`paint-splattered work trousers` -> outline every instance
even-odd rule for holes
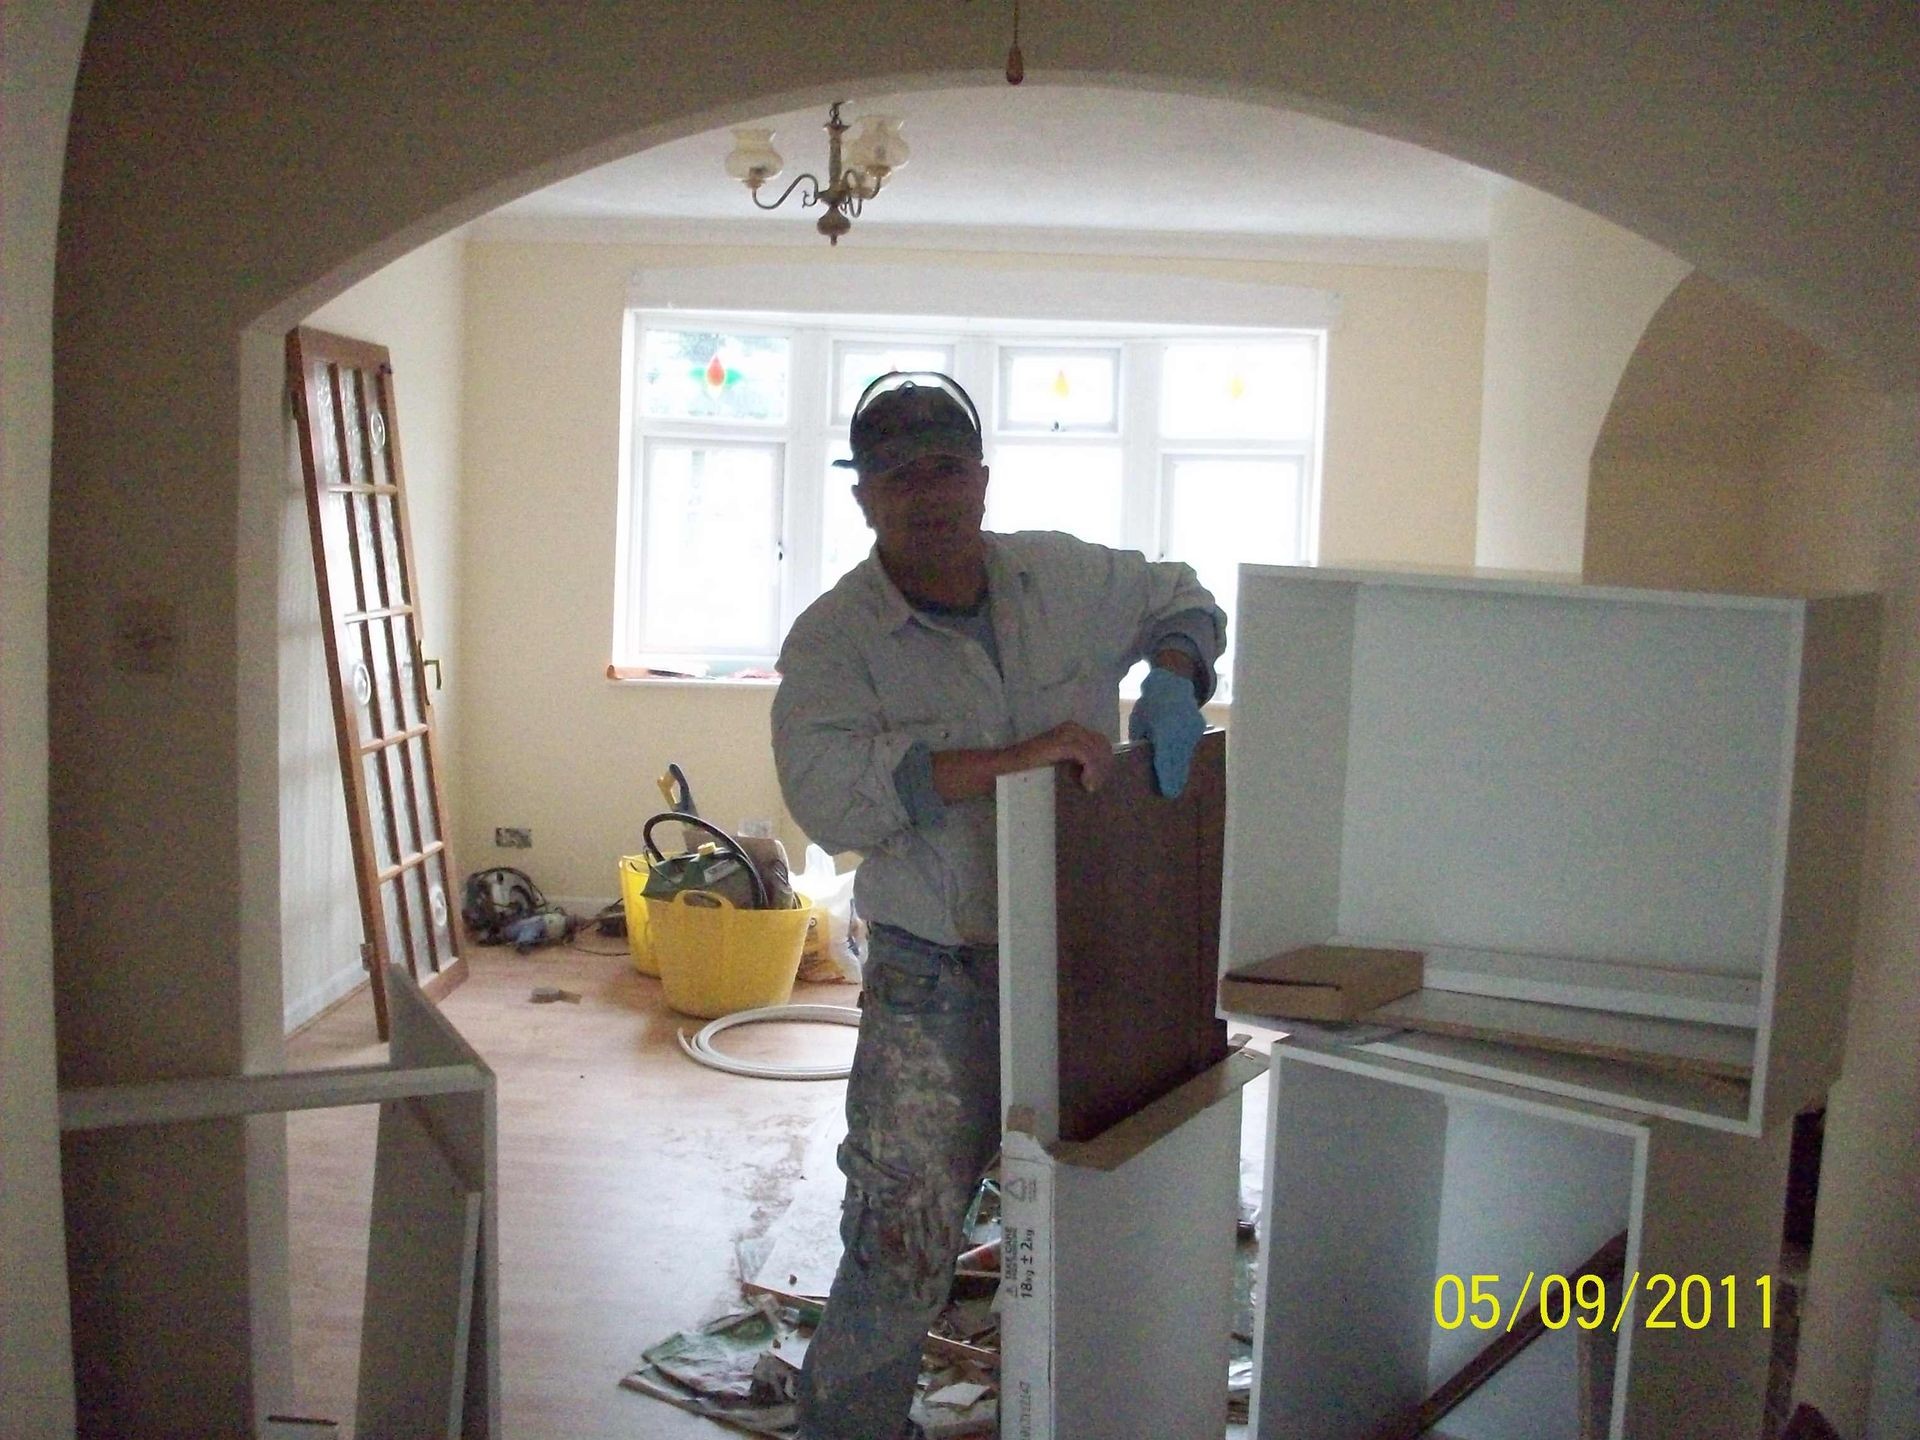
[[[998,967],[994,948],[937,946],[896,928],[875,925],[871,934],[860,1031],[847,1094],[848,1135],[838,1154],[848,1182],[841,1223],[843,1252],[822,1322],[810,1343],[799,1386],[801,1440],[894,1440],[903,1433],[920,1367],[923,1337],[948,1298],[967,1209],[1000,1141]]]

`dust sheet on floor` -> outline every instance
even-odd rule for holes
[[[631,1389],[747,1432],[778,1437],[795,1436],[794,1384],[840,1257],[839,1220],[844,1181],[833,1159],[845,1121],[836,1113],[811,1135],[800,1177],[788,1206],[765,1234],[743,1242],[735,1250],[740,1289],[722,1303],[722,1312],[695,1328],[668,1337],[643,1352],[640,1364],[620,1382]],[[997,1318],[992,1307],[999,1274],[997,1254],[990,1269],[978,1262],[960,1264],[949,1305],[930,1335],[912,1415],[931,1440],[997,1435]],[[1000,1233],[996,1185],[984,1183],[968,1226],[965,1251],[997,1245]]]
[[[840,1257],[839,1220],[844,1181],[832,1159],[845,1124],[837,1114],[824,1121],[809,1141],[801,1175],[789,1204],[767,1232],[736,1247],[739,1287],[706,1322],[650,1346],[621,1385],[744,1431],[789,1440],[796,1435],[795,1384]],[[998,1183],[990,1178],[981,1185],[957,1262],[953,1294],[928,1341],[912,1415],[931,1440],[957,1440],[998,1434],[998,1318],[993,1305],[1000,1275]],[[1231,1424],[1245,1424],[1251,1385],[1251,1337],[1260,1196],[1258,1166],[1243,1165],[1238,1254],[1225,1418]],[[1248,1134],[1261,1134],[1264,1086],[1249,1086]]]
[[[757,1278],[742,1282],[741,1309],[724,1314],[694,1330],[673,1335],[644,1351],[641,1364],[621,1381],[627,1387],[751,1433],[785,1438],[795,1435],[795,1383],[825,1297],[782,1291]],[[997,1320],[991,1304],[998,1273],[959,1275],[954,1298],[931,1334],[912,1413],[930,1440],[949,1440],[997,1434]],[[765,1277],[775,1237],[770,1235],[742,1253],[742,1273]],[[998,1231],[997,1217],[982,1220],[972,1231],[979,1244],[991,1244]]]

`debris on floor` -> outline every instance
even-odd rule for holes
[[[794,1385],[820,1308],[811,1302],[784,1304],[761,1292],[757,1308],[725,1315],[694,1331],[672,1336],[644,1351],[641,1364],[620,1382],[626,1387],[747,1432],[792,1440],[797,1422]],[[930,1345],[911,1414],[931,1440],[961,1440],[965,1437],[990,1437],[997,1433],[997,1391],[991,1371],[976,1358],[954,1358]]]
[[[822,1131],[811,1146],[802,1179],[787,1209],[767,1233],[737,1246],[741,1300],[725,1302],[730,1312],[688,1333],[670,1337],[644,1352],[641,1364],[620,1382],[628,1388],[750,1432],[789,1439],[795,1427],[792,1387],[839,1259],[838,1216],[843,1185],[832,1158],[839,1132]],[[919,1388],[910,1413],[931,1440],[989,1437],[997,1433],[998,1318],[992,1306],[999,1274],[997,1260],[990,1271],[957,1275],[951,1301],[928,1336]],[[984,1183],[970,1215],[963,1244],[970,1252],[997,1243],[1000,1234],[997,1185]]]
[[[552,986],[541,986],[533,989],[530,996],[531,1003],[541,1004],[559,1002],[578,1004],[582,998],[579,993]]]
[[[843,1126],[815,1134],[791,1203],[768,1231],[740,1243],[735,1254],[741,1279],[739,1299],[727,1302],[729,1313],[649,1348],[622,1385],[745,1431],[791,1440],[795,1433],[794,1383],[840,1256],[838,1225],[843,1182],[831,1158]],[[927,1341],[912,1417],[932,1440],[959,1440],[997,1435],[999,1347],[996,1295],[1000,1278],[1002,1233],[997,1180],[989,1178],[980,1186],[964,1230],[951,1298]],[[1226,1387],[1228,1423],[1245,1426],[1250,1400],[1260,1197],[1243,1194],[1239,1219],[1233,1322]]]
[[[1228,1423],[1245,1424],[1249,1422],[1252,1378],[1252,1358],[1249,1356],[1230,1360],[1228,1375]]]
[[[804,1356],[805,1340],[795,1323],[757,1309],[722,1316],[695,1331],[676,1334],[642,1352],[642,1364],[622,1379],[623,1386],[752,1433],[791,1438],[796,1422],[791,1376],[797,1376],[799,1359]]]

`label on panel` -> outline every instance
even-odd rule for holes
[[[1002,1353],[1001,1376],[1001,1435],[1004,1440],[1052,1440],[1053,1287],[1051,1242],[1054,1163],[1033,1137],[1010,1129],[1004,1134],[1001,1167],[1001,1211],[1003,1231],[1003,1273],[998,1302]]]

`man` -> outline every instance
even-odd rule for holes
[[[1093,790],[1112,764],[1120,678],[1142,657],[1154,662],[1132,716],[1132,738],[1151,743],[1158,789],[1175,796],[1185,781],[1224,636],[1224,617],[1190,568],[1049,533],[984,534],[987,477],[977,413],[961,386],[944,375],[891,373],[867,387],[850,422],[854,494],[876,537],[875,551],[798,619],[784,646],[772,722],[777,769],[790,813],[828,851],[861,850],[855,904],[871,924],[861,1028],[848,1091],[842,1259],[799,1384],[802,1440],[891,1440],[916,1433],[908,1420],[925,1331],[946,1302],[967,1207],[1000,1142],[995,781],[999,775],[1060,762]]]

